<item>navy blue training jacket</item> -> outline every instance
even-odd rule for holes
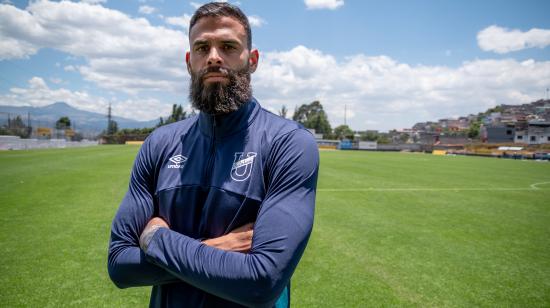
[[[132,171],[128,190],[112,223],[108,260],[109,276],[118,287],[153,286],[150,307],[226,307],[287,305],[290,279],[306,246],[313,224],[315,196],[319,159],[317,146],[312,134],[296,123],[277,116],[265,110],[253,99],[238,110],[226,115],[214,116],[203,113],[185,120],[158,128],[145,141],[138,154]],[[255,222],[251,252],[247,254],[220,250],[201,243],[203,239],[219,237],[248,222]],[[155,232],[146,252],[139,248],[139,237],[146,224],[154,216],[163,217],[171,228],[162,228]]]

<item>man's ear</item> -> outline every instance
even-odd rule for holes
[[[259,57],[259,51],[256,49],[254,49],[250,51],[250,53],[248,61],[249,61],[250,73],[252,73],[256,71],[258,65]]]
[[[190,58],[190,53],[188,50],[186,53],[186,61],[187,71],[188,71],[190,75],[191,73]]]

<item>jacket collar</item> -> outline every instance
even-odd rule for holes
[[[200,131],[209,137],[213,137],[217,139],[231,135],[245,129],[253,122],[255,117],[258,113],[260,106],[256,99],[251,98],[251,100],[235,111],[227,114],[217,115],[213,115],[202,112],[199,113],[198,120]]]

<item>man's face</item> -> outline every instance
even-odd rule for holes
[[[245,29],[236,19],[229,17],[203,17],[193,27],[190,34],[190,50],[186,56],[188,70],[191,75],[190,98],[194,107],[204,112],[215,114],[227,113],[236,110],[251,98],[250,79],[250,74],[256,70],[258,55],[258,50],[249,51],[247,47],[247,37]]]

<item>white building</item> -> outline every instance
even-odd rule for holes
[[[514,143],[536,144],[550,144],[550,122],[532,122],[530,121],[527,127],[527,130],[516,131],[515,136]]]

